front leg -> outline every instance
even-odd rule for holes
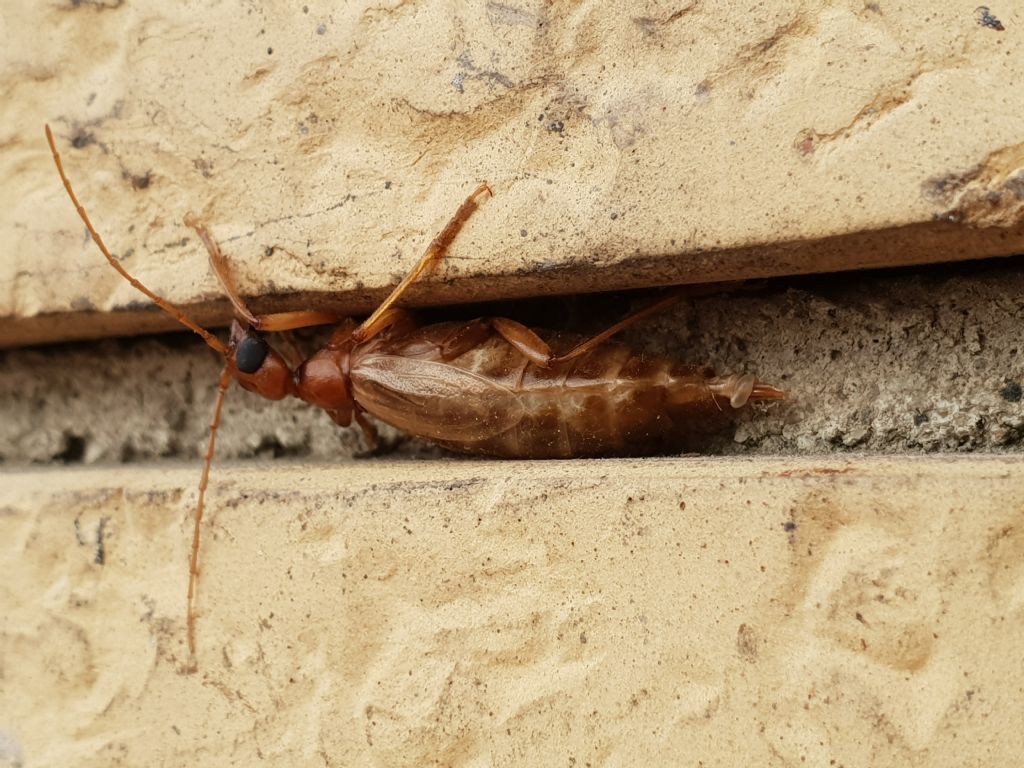
[[[236,318],[245,322],[255,330],[266,332],[278,332],[314,326],[338,323],[341,318],[335,314],[309,310],[257,315],[252,313],[239,294],[225,256],[205,225],[201,223],[194,214],[188,213],[184,219],[184,223],[195,231],[208,252],[209,262],[222,288],[234,307]]]

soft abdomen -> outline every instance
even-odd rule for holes
[[[369,348],[353,362],[352,381],[357,400],[365,409],[402,430],[460,452],[512,458],[564,458],[584,456],[640,455],[707,448],[708,438],[728,425],[730,412],[729,396],[711,392],[715,379],[660,358],[639,354],[624,345],[609,343],[578,359],[544,368],[529,363],[524,356],[495,334],[454,359],[444,360],[440,350],[453,325],[428,326],[376,349]],[[571,349],[579,339],[565,334],[542,334],[557,356]]]
[[[701,375],[675,366],[666,360],[639,355],[623,345],[608,344],[577,360],[547,369],[526,365],[516,391],[523,407],[521,419],[509,429],[473,444],[459,445],[445,443],[449,448],[506,457],[543,458],[564,458],[585,456],[639,455],[701,448],[709,434],[727,425],[727,417],[716,403]]]

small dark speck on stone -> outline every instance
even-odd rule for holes
[[[1022,398],[1022,388],[1019,382],[1007,382],[1005,386],[1001,389],[1000,393],[1004,400],[1008,402],[1020,402]]]
[[[95,143],[95,137],[90,133],[86,131],[78,131],[72,138],[71,143],[74,148],[79,149],[83,148],[91,144]]]
[[[306,5],[305,4],[302,8],[302,10],[304,14],[308,14],[309,10],[308,6]]]
[[[564,122],[559,120],[557,121],[553,121],[548,125],[547,130],[553,132],[561,134],[564,130]]]
[[[322,36],[326,33],[327,29],[326,25],[324,23],[320,23],[317,27],[316,32],[317,34]]]
[[[610,214],[610,216],[611,220],[615,220],[617,219],[619,215],[617,212],[614,212]]]
[[[135,175],[129,173],[125,173],[126,178],[128,179],[133,189],[138,191],[147,189],[150,185],[152,181],[152,172],[148,170],[145,174]]]
[[[526,229],[521,229],[520,232],[521,237],[526,237],[528,233]]]
[[[272,55],[273,53],[273,49],[272,47],[268,47],[267,49],[267,53],[268,55]]]
[[[792,532],[796,530],[797,526],[794,521],[786,521],[783,525],[783,529],[787,532]]]
[[[392,186],[392,182],[390,180],[386,180],[384,183],[384,187],[386,190],[390,190]]]
[[[927,414],[918,413],[914,415],[913,420],[915,426],[920,426],[930,420]]]

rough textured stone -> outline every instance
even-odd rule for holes
[[[10,474],[0,490],[0,563],[4,565],[0,759],[29,766],[242,765],[751,765],[944,766],[1014,764],[1024,749],[1020,720],[1020,638],[1024,629],[1024,466],[1017,459],[973,457],[953,459],[828,460],[750,459],[555,462],[396,462],[222,470],[213,483],[199,594],[198,671],[189,674],[183,623],[192,469]]]
[[[368,309],[411,263],[464,196],[481,178],[491,181],[497,195],[468,227],[441,276],[411,293],[417,305],[1009,254],[1022,249],[1024,137],[1024,63],[1018,15],[996,7],[985,13],[960,3],[702,2],[449,2],[217,4],[204,8],[148,2],[5,3],[0,143],[0,227],[8,257],[0,261],[0,344],[155,330],[170,326],[101,261],[61,191],[41,137],[44,120],[53,123],[78,190],[113,248],[146,284],[210,322],[225,319],[226,308],[195,239],[180,221],[187,210],[199,213],[224,245],[242,288],[263,309],[316,305],[351,313]]]

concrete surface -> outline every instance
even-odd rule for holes
[[[1024,751],[1019,711],[1024,678],[1019,645],[1024,629],[1024,464],[1014,458],[978,457],[950,459],[677,459],[634,461],[353,463],[222,469],[214,479],[199,595],[198,670],[189,673],[183,618],[193,467],[7,474],[0,490],[0,597],[3,601],[0,762],[29,766],[587,766],[916,766],[1013,765]]]
[[[776,281],[750,291],[694,299],[623,336],[637,346],[691,363],[712,363],[720,371],[750,371],[789,390],[792,401],[743,413],[734,433],[710,449],[727,453],[824,453],[849,450],[897,452],[1024,450],[1024,345],[1024,271],[1011,262],[998,261],[915,272],[882,272]],[[0,360],[0,458],[7,463],[89,463],[199,457],[204,449],[219,367],[217,357],[190,333],[161,337],[6,351]],[[356,431],[338,428],[323,414],[297,401],[267,402],[236,388],[229,393],[217,453],[222,458],[289,456],[336,461],[364,449]],[[488,307],[531,323],[588,330],[603,328],[619,316],[627,302],[622,296]],[[386,430],[383,453],[422,455],[430,450]]]
[[[457,243],[444,274],[410,294],[417,304],[436,304],[1012,254],[1024,250],[1024,88],[1024,14],[1011,4],[983,10],[957,2],[879,3],[792,0],[754,5],[742,2],[478,2],[218,3],[202,8],[156,1],[35,3],[23,0],[0,7],[0,234],[0,345],[12,345],[168,328],[168,318],[146,313],[137,295],[100,260],[61,190],[42,135],[43,122],[52,122],[79,193],[114,250],[156,292],[193,308],[204,322],[225,317],[227,307],[182,216],[194,210],[223,243],[245,294],[259,298],[261,309],[314,305],[350,313],[369,309],[410,265],[460,201],[482,179],[497,192]]]

